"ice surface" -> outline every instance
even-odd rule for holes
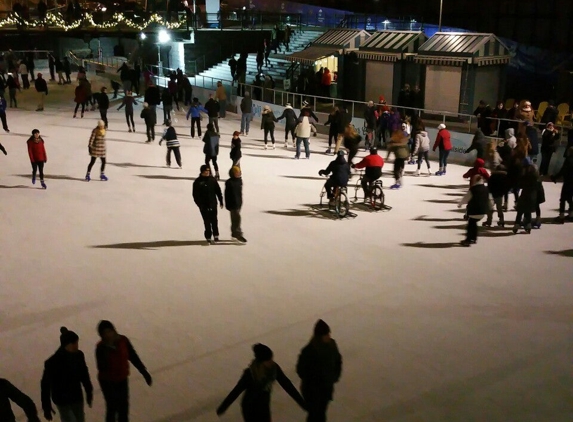
[[[249,244],[204,246],[202,221],[191,196],[192,182],[203,162],[202,141],[188,137],[188,125],[181,113],[176,126],[182,141],[183,170],[165,168],[165,147],[144,144],[144,126],[136,109],[137,134],[128,133],[122,111],[109,110],[110,126],[107,137],[109,182],[98,181],[99,161],[89,184],[83,181],[88,162],[87,141],[98,117],[93,111],[83,119],[72,119],[73,87],[52,87],[45,113],[35,113],[34,91],[21,94],[22,110],[7,109],[11,133],[0,138],[10,155],[0,155],[0,352],[0,376],[8,378],[40,403],[39,384],[44,360],[57,348],[60,325],[77,331],[95,383],[96,373],[93,351],[98,340],[95,326],[100,319],[109,319],[130,338],[155,379],[150,389],[135,370],[131,378],[131,413],[133,422],[217,421],[215,410],[250,361],[253,342],[268,343],[287,375],[298,385],[294,368],[299,350],[308,341],[315,320],[322,317],[330,324],[344,358],[343,376],[328,414],[332,422],[489,421],[570,421],[573,417],[571,394],[572,225],[545,225],[530,235],[512,235],[509,229],[481,232],[478,244],[468,249],[449,246],[462,240],[464,223],[455,203],[465,191],[464,168],[450,165],[447,177],[406,177],[402,191],[385,190],[389,212],[356,211],[358,218],[336,221],[310,211],[309,204],[317,204],[322,182],[316,173],[332,159],[321,154],[326,149],[324,139],[313,138],[311,160],[292,160],[293,151],[282,148],[283,131],[277,130],[277,150],[264,151],[257,122],[243,141],[244,200],[243,227]],[[47,192],[32,186],[25,142],[33,127],[42,130],[49,160],[46,166]],[[303,421],[304,414],[277,385],[273,398],[274,422]],[[239,129],[236,115],[222,120],[221,174],[225,177],[231,162],[228,156],[232,131]],[[543,218],[555,218],[560,185],[545,183],[547,201],[543,206]],[[87,421],[103,421],[104,399],[98,391],[92,409],[87,409]],[[219,211],[222,239],[230,239],[228,211]],[[237,402],[222,419],[240,421],[240,406]],[[393,183],[389,175],[383,177],[386,189]]]

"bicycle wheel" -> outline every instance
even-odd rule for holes
[[[372,191],[372,206],[375,208],[380,208],[384,205],[385,197],[384,193],[380,185],[375,185]]]
[[[340,193],[336,199],[335,206],[335,211],[339,218],[343,218],[348,214],[349,208],[349,202],[347,196],[345,192],[340,192]]]

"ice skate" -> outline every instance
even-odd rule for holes
[[[272,150],[275,150],[275,144],[273,143],[271,147]]]
[[[73,118],[76,118],[77,117],[76,113],[74,113]]]
[[[325,153],[327,155],[331,155],[331,148],[328,148]]]
[[[214,237],[214,242],[217,243],[219,242],[219,237],[217,236]]]
[[[284,146],[285,150],[286,149],[288,148],[288,143],[289,142],[285,141]]]
[[[34,174],[32,177],[32,184],[35,185],[36,181],[36,177]]]
[[[539,218],[537,218],[534,223],[533,222],[532,228],[536,229],[540,229],[541,225],[541,222]]]
[[[431,170],[428,166],[428,176],[431,176],[432,174]]]
[[[436,172],[435,175],[440,176],[443,174],[443,169],[444,168],[440,167],[439,171]]]
[[[517,234],[520,228],[520,225],[518,224],[514,224],[513,229],[512,227],[512,232],[515,234]]]
[[[265,150],[269,149],[268,148],[267,144],[265,144],[264,147]]]
[[[416,176],[416,177],[420,176],[420,171],[419,169],[415,171],[414,176]]]
[[[130,127],[128,130],[129,133],[132,133],[132,129]]]
[[[108,181],[108,179],[106,175],[102,173],[100,176],[100,180],[103,181]]]
[[[43,180],[41,180],[41,185],[43,189],[47,189],[47,186]]]
[[[531,232],[532,227],[531,224],[527,224],[525,227],[525,230],[526,234],[530,234]]]
[[[466,240],[461,241],[460,244],[462,246],[466,247],[470,247],[471,245],[471,241],[466,239]]]
[[[501,228],[505,227],[505,224],[503,220],[501,220],[497,222],[497,226],[499,227],[503,227]]]
[[[85,179],[88,183],[91,179],[90,175],[88,172],[85,177]]]
[[[218,171],[216,171],[216,173],[215,177],[218,182],[220,179],[220,175]],[[218,238],[215,239],[218,240]]]
[[[491,221],[487,221],[483,223],[482,226],[485,227],[491,227],[492,224]]]

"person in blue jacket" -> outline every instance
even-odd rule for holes
[[[200,114],[202,112],[208,114],[207,110],[205,109],[199,101],[198,98],[194,98],[192,103],[188,111],[186,117],[188,121],[191,115],[191,138],[195,138],[195,124],[197,128],[197,133],[200,138],[201,136],[201,126],[200,122],[202,118]]]

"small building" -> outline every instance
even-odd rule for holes
[[[363,62],[359,69],[363,74],[358,76],[364,80],[364,93],[361,99],[377,101],[380,95],[383,95],[389,104],[397,104],[400,90],[405,84],[418,85],[424,90],[423,66],[410,60],[418,51],[419,47],[427,40],[427,36],[421,31],[381,31],[376,32],[362,43],[356,53],[356,57]]]
[[[505,85],[505,69],[511,58],[508,48],[493,34],[485,33],[470,33],[438,32],[424,43],[419,49],[414,61],[425,66],[425,109],[453,113],[472,114],[480,100],[486,101],[493,107],[498,99],[503,98],[503,89]]]

